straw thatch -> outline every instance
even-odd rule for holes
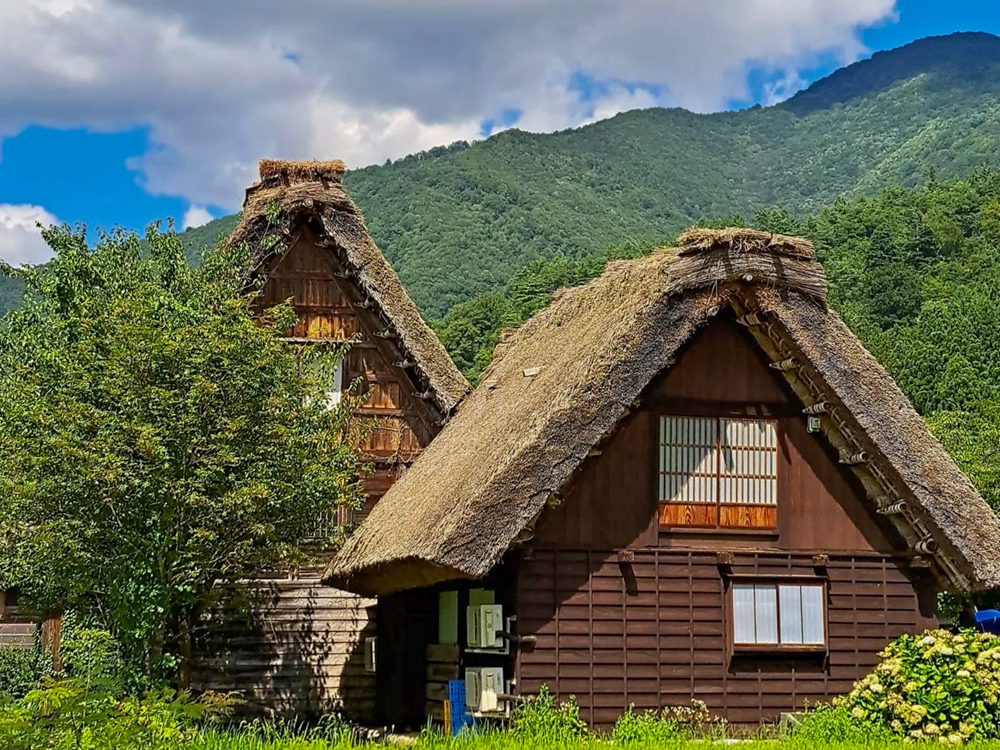
[[[732,228],[717,230],[696,227],[692,227],[679,236],[678,243],[684,253],[701,251],[711,248],[723,248],[737,252],[750,253],[765,253],[786,255],[803,259],[811,259],[815,256],[812,243],[806,239],[742,228]]]
[[[229,243],[249,242],[257,251],[251,276],[263,270],[276,253],[285,252],[303,226],[309,226],[355,275],[355,281],[378,308],[430,389],[442,412],[449,413],[469,389],[468,383],[455,366],[438,338],[425,322],[395,273],[370,236],[360,211],[344,190],[339,178],[345,170],[343,162],[287,162],[263,159],[260,164],[261,180],[248,189],[241,220],[230,236]]]
[[[715,235],[700,230],[684,235],[682,248],[660,249],[647,258],[610,264],[603,275],[584,287],[567,290],[517,332],[508,332],[479,388],[463,401],[457,414],[348,541],[326,573],[327,582],[364,593],[384,593],[455,578],[482,578],[543,512],[548,499],[563,488],[594,447],[611,432],[653,379],[671,364],[680,347],[725,304],[761,300],[830,389],[830,400],[839,399],[869,437],[878,460],[905,484],[939,541],[955,556],[967,585],[983,587],[1000,583],[1000,522],[935,440],[889,376],[825,304],[825,277],[807,242],[742,230],[725,230]]]

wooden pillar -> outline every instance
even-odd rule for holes
[[[54,670],[59,671],[61,667],[60,649],[61,645],[62,613],[58,611],[51,611],[41,625],[41,642],[42,648],[50,653]]]

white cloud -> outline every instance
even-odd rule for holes
[[[747,73],[753,67],[784,74],[785,85],[770,94],[779,99],[801,84],[796,73],[826,54],[847,63],[864,52],[857,30],[895,17],[895,0],[405,0],[304,0],[276,5],[272,0],[242,0],[239,4],[181,0],[0,0],[0,139],[34,123],[59,127],[85,126],[107,131],[147,124],[156,147],[132,162],[150,192],[183,196],[194,204],[236,207],[260,157],[343,158],[354,168],[453,140],[477,138],[481,122],[511,108],[524,113],[516,126],[539,131],[570,127],[634,106],[671,105],[707,112],[748,96]],[[579,73],[600,83],[593,98],[584,97],[572,81]]]
[[[213,220],[212,214],[204,207],[195,205],[191,205],[184,214],[182,221],[182,226],[184,230],[202,226]]]
[[[0,259],[14,266],[42,263],[52,257],[53,253],[42,238],[38,224],[46,227],[60,222],[55,216],[40,206],[21,204],[0,204]]]

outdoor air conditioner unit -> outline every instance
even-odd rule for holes
[[[499,707],[499,700],[498,696],[504,692],[504,675],[502,667],[478,667],[476,668],[467,668],[465,672],[466,700],[466,709],[475,712],[496,712]]]
[[[504,630],[503,613],[502,605],[496,604],[476,605],[467,607],[467,646],[472,649],[487,649],[500,650],[505,648],[504,637],[497,632]]]

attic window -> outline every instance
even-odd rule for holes
[[[660,525],[670,527],[774,529],[777,525],[777,421],[768,419],[662,416],[659,423],[659,459],[658,492]]]

